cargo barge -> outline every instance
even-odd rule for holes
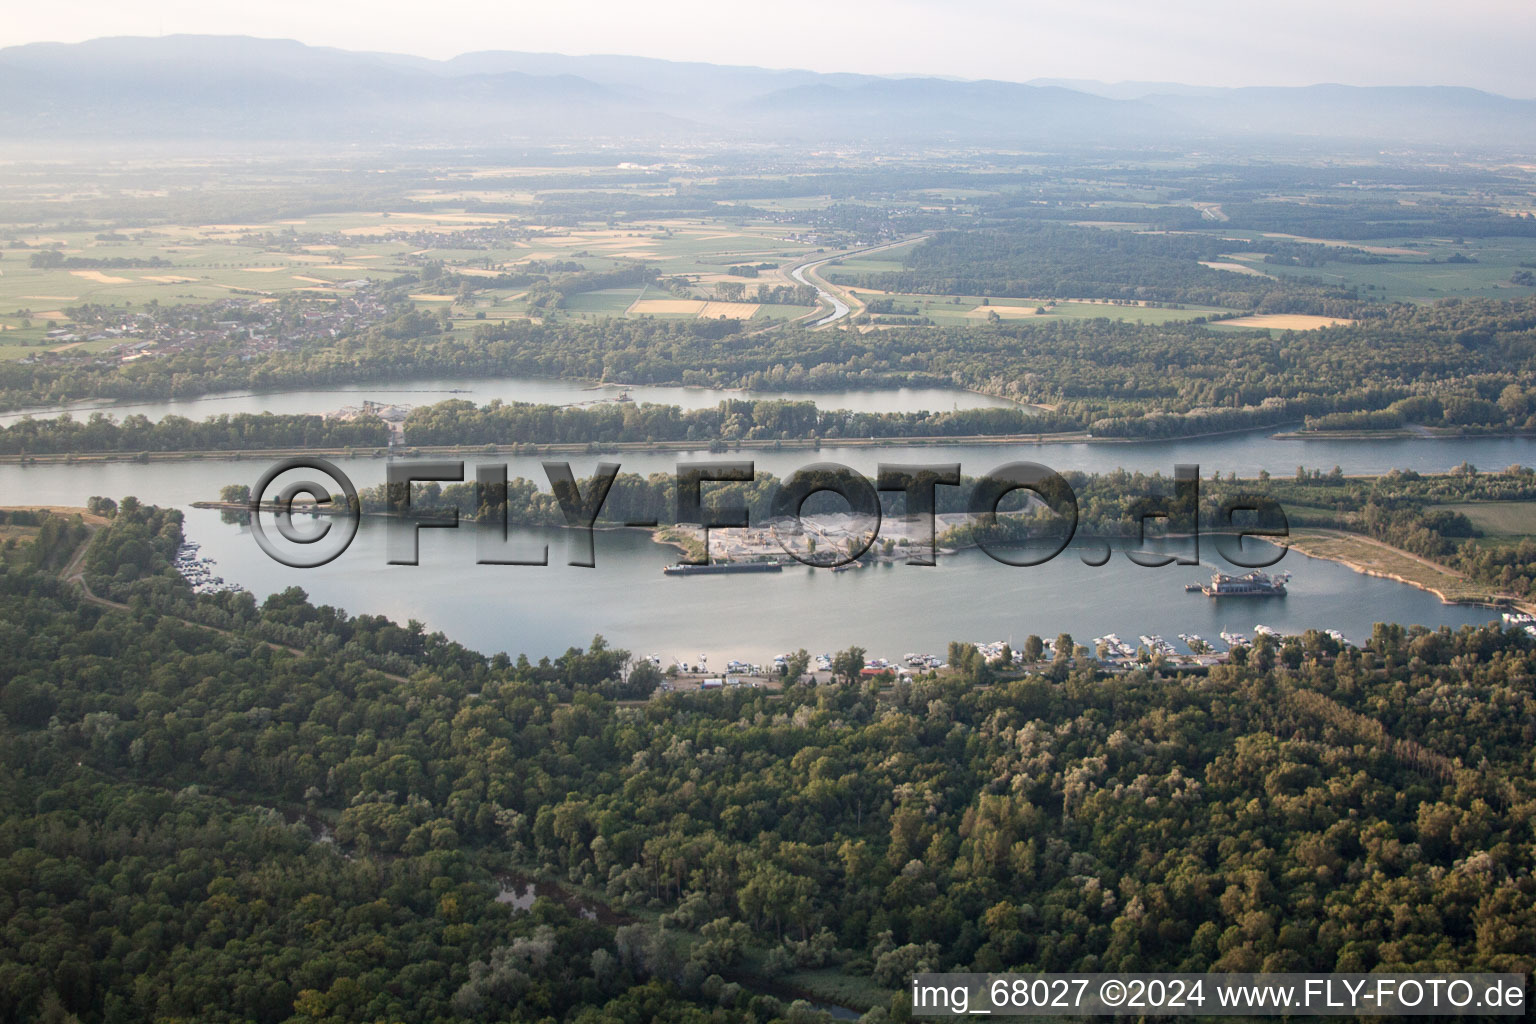
[[[782,572],[783,563],[771,561],[761,562],[727,562],[703,564],[699,565],[680,563],[664,567],[661,571],[667,575],[677,575],[681,576],[741,573],[767,573]]]

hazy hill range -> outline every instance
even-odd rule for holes
[[[79,44],[33,44],[0,50],[0,138],[20,141],[202,139],[468,142],[521,139],[547,141],[580,138],[991,144],[998,147],[1047,148],[1054,142],[1081,145],[1296,137],[1388,144],[1472,145],[1518,150],[1536,147],[1536,103],[1463,88],[1361,88],[1341,86],[1217,89],[1171,84],[1041,80],[1031,83],[834,74],[669,61],[627,56],[573,56],[497,51],[464,54],[449,61],[305,46],[293,41],[230,37],[106,38]]]

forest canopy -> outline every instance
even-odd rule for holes
[[[423,648],[419,631],[395,626],[396,672],[376,669],[336,615],[296,594],[191,596],[163,560],[180,538],[179,516],[124,499],[96,535],[86,568],[125,605],[94,604],[48,568],[58,557],[8,563],[0,574],[3,829],[0,833],[0,1016],[15,1021],[71,1013],[88,1022],[194,1017],[210,1021],[793,1020],[797,1011],[752,986],[828,967],[864,981],[867,1002],[901,1017],[904,979],[914,970],[1531,970],[1536,937],[1531,758],[1536,643],[1520,631],[1379,626],[1360,650],[1314,635],[1256,646],[1244,662],[1196,676],[1105,675],[1070,657],[1045,676],[946,674],[894,687],[794,684],[779,698],[760,691],[665,695],[636,706],[602,693],[626,659],[601,643],[539,666]],[[538,899],[526,913],[497,900],[508,872],[541,875],[572,896]],[[241,600],[256,616],[215,632],[162,609]],[[305,630],[302,651],[266,640],[260,622]],[[71,551],[79,536],[56,532],[46,542]],[[593,920],[574,910],[585,901],[607,908]]]

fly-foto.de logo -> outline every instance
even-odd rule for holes
[[[281,461],[265,472],[246,500],[226,506],[248,511],[253,534],[263,551],[286,567],[311,568],[330,563],[351,547],[365,515],[381,517],[389,565],[419,565],[419,530],[473,528],[477,565],[548,566],[548,544],[531,548],[511,529],[548,504],[559,510],[555,522],[570,530],[570,566],[596,567],[594,532],[599,524],[653,529],[666,526],[695,531],[700,545],[680,560],[683,566],[709,565],[711,530],[752,531],[776,558],[827,570],[844,567],[899,539],[907,565],[936,566],[942,537],[962,536],[1000,564],[1024,568],[1049,563],[1077,540],[1078,555],[1087,566],[1105,565],[1112,553],[1104,535],[1080,533],[1079,496],[1064,475],[1036,462],[1010,462],[976,478],[963,478],[960,464],[879,464],[874,481],[845,465],[821,462],[803,467],[784,479],[760,478],[752,461],[682,462],[659,489],[657,479],[621,478],[619,463],[599,463],[592,475],[579,481],[568,462],[543,462],[549,492],[541,493],[527,481],[509,483],[507,463],[477,464],[469,485],[464,461],[391,461],[383,487],[362,494],[342,470],[324,458],[296,457]],[[1242,493],[1202,506],[1199,466],[1180,464],[1164,493],[1121,495],[1118,536],[1131,541],[1125,556],[1143,567],[1199,564],[1201,532],[1212,535],[1220,555],[1231,564],[1249,569],[1271,566],[1285,554],[1284,547],[1244,547],[1245,537],[1271,540],[1288,536],[1288,520],[1277,502],[1261,494]],[[756,523],[743,491],[764,484],[769,486]],[[823,511],[805,511],[814,498]],[[297,477],[301,470],[328,478]]]

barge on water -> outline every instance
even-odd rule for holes
[[[1199,587],[1200,592],[1211,597],[1242,596],[1285,596],[1290,574],[1284,572],[1271,575],[1258,570],[1238,576],[1217,572],[1213,574],[1210,583]]]
[[[782,572],[783,564],[776,561],[762,561],[760,562],[722,562],[696,565],[692,564],[680,563],[664,567],[661,571],[667,575],[676,575],[680,576],[740,573],[771,573]]]

